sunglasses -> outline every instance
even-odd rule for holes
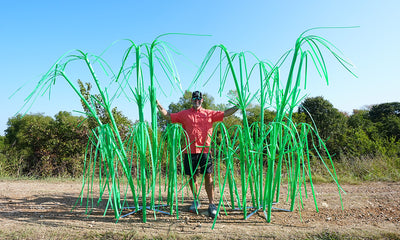
[[[199,97],[193,97],[192,100],[201,100],[203,98]]]

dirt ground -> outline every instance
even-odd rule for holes
[[[400,239],[400,182],[386,183],[378,182],[355,185],[341,185],[347,193],[342,195],[344,207],[342,211],[336,184],[316,184],[316,193],[319,212],[317,212],[310,192],[307,199],[303,196],[304,208],[299,212],[298,207],[292,212],[273,210],[271,223],[267,223],[263,212],[259,211],[244,221],[243,211],[227,209],[227,215],[221,214],[213,230],[211,229],[212,221],[207,215],[207,204],[203,204],[199,215],[192,214],[187,211],[191,200],[189,196],[179,206],[179,217],[157,213],[155,220],[153,212],[148,211],[147,223],[142,223],[142,213],[136,213],[120,219],[117,224],[111,210],[104,216],[104,208],[97,208],[87,217],[84,206],[71,210],[79,195],[81,188],[81,183],[72,181],[16,180],[0,180],[0,238],[13,239],[166,239],[322,239],[340,239],[344,238],[361,239]],[[281,202],[273,206],[277,208],[289,209],[289,205],[285,202],[286,190],[283,186]],[[206,203],[206,197],[202,194],[201,199]]]

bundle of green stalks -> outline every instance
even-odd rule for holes
[[[86,192],[87,214],[96,205],[93,198],[94,180],[98,175],[100,192],[97,205],[106,197],[107,203],[104,215],[110,207],[114,212],[116,219],[126,216],[125,209],[134,209],[132,213],[141,211],[145,223],[147,210],[153,211],[155,217],[161,206],[169,208],[169,214],[176,214],[179,219],[178,202],[179,193],[184,199],[183,188],[187,187],[189,180],[182,176],[182,188],[179,189],[178,179],[179,160],[184,149],[190,145],[181,126],[170,124],[162,136],[158,136],[157,122],[156,91],[163,89],[155,76],[156,65],[161,69],[173,89],[182,89],[177,70],[171,52],[176,52],[167,43],[160,40],[162,35],[151,43],[138,45],[130,40],[126,40],[129,44],[123,55],[121,66],[115,73],[102,57],[104,53],[98,56],[85,53],[79,50],[63,55],[41,79],[32,93],[27,99],[27,103],[33,103],[38,96],[50,91],[58,78],[65,79],[89,111],[85,113],[87,117],[95,119],[97,126],[92,131],[88,142],[80,204],[82,204]],[[307,197],[306,180],[309,181],[317,212],[318,208],[313,186],[310,157],[310,150],[314,151],[337,186],[340,198],[343,191],[338,182],[337,174],[328,150],[314,126],[304,123],[295,123],[292,118],[293,112],[303,98],[300,93],[302,83],[306,88],[309,59],[318,71],[323,79],[328,83],[327,69],[321,48],[332,54],[350,73],[351,64],[343,59],[333,45],[322,37],[307,34],[312,29],[302,33],[296,41],[294,48],[287,52],[274,64],[261,60],[254,54],[249,52],[231,53],[222,45],[213,46],[207,54],[190,86],[199,82],[214,55],[219,54],[217,64],[207,80],[203,82],[205,86],[214,76],[219,79],[219,95],[224,93],[227,85],[234,85],[237,96],[230,99],[230,103],[241,109],[242,124],[228,129],[222,122],[216,126],[212,136],[212,147],[216,162],[215,181],[221,194],[216,215],[226,207],[223,200],[225,189],[228,188],[230,207],[243,212],[245,219],[257,211],[264,211],[267,222],[271,222],[272,206],[280,201],[280,192],[282,181],[282,171],[286,172],[289,191],[286,200],[290,202],[290,208],[286,211],[293,211],[297,201],[300,210],[302,206],[302,187]],[[121,134],[113,115],[113,101],[121,96],[136,101],[139,119],[124,139]],[[65,71],[70,62],[81,61],[88,70],[99,94],[90,96],[90,101],[86,100],[68,77]],[[249,125],[245,109],[254,101],[259,101],[261,111],[259,122]],[[275,119],[267,124],[264,123],[264,109],[274,109],[277,113]],[[287,78],[282,85],[279,69],[289,60],[290,66]],[[96,104],[102,106],[109,117],[110,123],[102,123],[96,108]],[[93,65],[98,66],[111,80],[105,83],[97,77]],[[145,121],[144,108],[148,102],[151,109],[151,126]],[[147,66],[149,80],[145,81],[144,74],[145,69],[141,66]],[[165,187],[161,188],[162,182],[161,172],[165,172]],[[327,152],[327,158],[323,158],[319,151]],[[253,85],[257,85],[255,93],[251,90]],[[162,156],[166,156],[167,161],[161,162]],[[235,176],[234,172],[240,172],[240,177]],[[166,201],[161,197],[167,195]],[[200,196],[192,196],[196,199]]]

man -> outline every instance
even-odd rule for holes
[[[236,106],[223,111],[215,111],[202,108],[203,99],[201,92],[197,91],[192,93],[192,108],[175,113],[170,113],[165,110],[157,100],[157,106],[162,115],[173,123],[180,123],[185,130],[187,132],[190,144],[190,155],[185,148],[183,163],[185,174],[191,176],[189,184],[192,192],[196,197],[198,194],[198,188],[197,177],[199,173],[205,174],[205,187],[209,202],[208,212],[210,217],[215,218],[217,210],[213,202],[214,195],[213,182],[213,164],[211,155],[209,152],[209,147],[211,142],[212,128],[213,123],[216,122],[222,121],[224,117],[234,114],[238,109]],[[188,210],[191,212],[196,212],[201,203],[195,200]]]

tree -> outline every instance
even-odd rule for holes
[[[382,107],[377,105],[375,107],[371,107],[370,110],[354,110],[352,115],[348,118],[348,128],[344,141],[339,142],[344,150],[346,155],[359,157],[367,155],[368,156],[382,156],[393,157],[398,155],[398,143],[400,136],[400,117],[396,116],[395,111],[387,111],[388,109],[387,104],[383,104],[387,106]],[[369,112],[374,108],[373,113]],[[371,115],[374,120],[373,122],[371,119]]]
[[[340,134],[346,127],[346,116],[334,107],[330,102],[326,100],[322,97],[315,97],[311,98],[306,98],[300,105],[298,111],[300,113],[305,113],[307,122],[313,125],[315,124],[318,130],[320,137],[325,140],[330,137]]]
[[[77,117],[68,112],[62,111],[55,115],[54,120],[51,124],[50,128],[54,130],[54,136],[52,140],[54,159],[53,174],[66,173],[72,176],[76,176],[82,174],[83,164],[83,156],[84,156],[88,139],[88,132],[89,130],[87,124],[82,116]]]
[[[370,139],[365,131],[361,128],[348,128],[345,132],[340,139],[340,148],[343,154],[351,158],[355,157],[372,156],[376,154],[379,150],[381,144],[378,144],[382,141],[375,141]]]
[[[369,110],[353,110],[353,114],[348,118],[348,126],[351,128],[356,129],[360,129],[366,133],[369,139],[374,140],[376,140],[381,137],[379,131],[377,127],[378,124],[375,123],[370,120],[369,114]]]
[[[254,123],[256,122],[260,122],[261,111],[261,107],[258,105],[254,105],[256,106],[250,106],[246,109],[248,122],[250,126]],[[266,109],[264,109],[264,124],[268,124],[268,123],[273,121],[274,120],[276,116],[276,113],[277,112]]]
[[[395,141],[399,141],[400,139],[400,117],[398,117],[394,115],[390,115],[382,119],[380,126],[379,126],[381,134],[385,137],[389,138],[394,138]]]
[[[347,121],[346,115],[338,111],[330,102],[326,100],[322,97],[315,97],[311,98],[307,98],[299,105],[298,113],[304,113],[306,116],[306,122],[317,128],[319,135],[323,141],[325,141],[327,147],[331,155],[337,157],[335,158],[340,158],[343,153],[343,149],[341,145],[341,141],[343,141],[344,134],[347,128],[346,119]]]
[[[17,170],[14,168],[10,170],[19,175],[50,176],[77,176],[81,173],[84,153],[86,148],[88,127],[83,123],[84,117],[76,117],[67,112],[59,112],[54,119],[50,117],[39,114],[18,115],[8,120],[5,138],[5,143],[7,146],[7,153],[14,162],[8,164],[11,166],[18,166]]]
[[[10,164],[9,163],[10,159],[7,156],[6,152],[5,137],[0,135],[0,176],[8,175],[10,174],[7,174],[8,169]]]
[[[91,103],[97,114],[102,124],[110,124],[111,120],[109,115],[102,105],[103,102],[101,96],[98,94],[93,95],[89,92],[93,89],[90,83],[84,83],[79,79],[78,82],[80,88],[80,92],[87,102]],[[133,125],[132,121],[127,118],[122,112],[117,110],[117,107],[112,109],[112,114],[114,118],[122,138],[124,139],[128,134],[132,125]],[[91,114],[87,105],[81,100],[82,106],[85,112],[88,117],[88,125],[90,129],[97,128],[98,124],[94,117]],[[92,100],[97,99],[94,101]]]
[[[384,138],[395,138],[395,141],[398,141],[400,138],[400,102],[393,102],[389,103],[385,103],[376,105],[373,105],[368,113],[369,118],[375,125],[380,136]]]
[[[372,106],[369,112],[369,116],[371,120],[371,121],[376,122],[380,121],[384,118],[389,116],[393,116],[400,117],[400,102],[392,102],[390,103],[386,103],[375,105]]]

